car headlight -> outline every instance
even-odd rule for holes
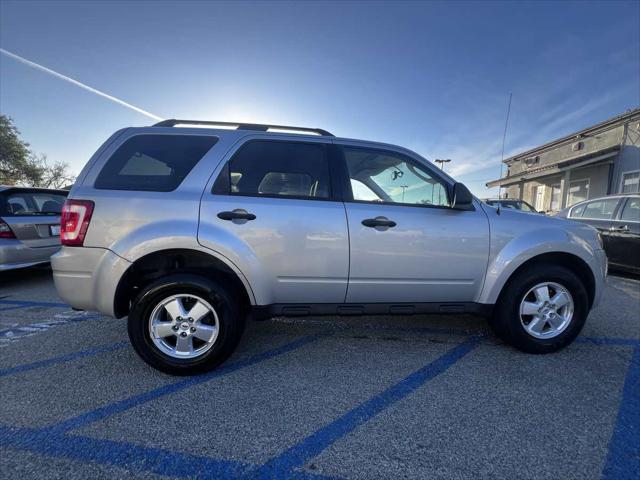
[[[597,232],[597,239],[601,249],[604,249],[604,244],[602,234],[599,232]]]

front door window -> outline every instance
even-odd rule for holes
[[[403,156],[380,150],[345,147],[344,152],[346,162],[350,177],[353,197],[354,201],[360,201],[423,206],[450,206],[447,190],[442,182],[429,173],[425,169]]]

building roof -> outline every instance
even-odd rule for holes
[[[624,123],[637,117],[640,119],[640,108],[633,108],[621,114],[594,125],[552,141],[535,148],[524,151],[503,160],[504,164],[509,164],[523,157],[531,156],[553,148],[568,142],[575,141],[576,137],[585,137],[590,135],[591,133]]]

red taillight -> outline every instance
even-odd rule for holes
[[[0,238],[9,239],[13,239],[16,237],[15,236],[9,225],[4,222],[4,221],[0,220]]]
[[[92,215],[94,206],[94,202],[86,200],[67,199],[62,207],[60,237],[62,244],[68,246],[82,246]]]

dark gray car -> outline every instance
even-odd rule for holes
[[[0,271],[26,267],[42,263],[49,262],[50,256],[60,249],[60,213],[68,192],[62,190],[0,186]]]
[[[609,196],[592,199],[576,204],[559,212],[557,216],[581,222],[592,226],[598,229],[602,237],[605,251],[607,255],[610,267],[633,273],[640,274],[640,193]]]

